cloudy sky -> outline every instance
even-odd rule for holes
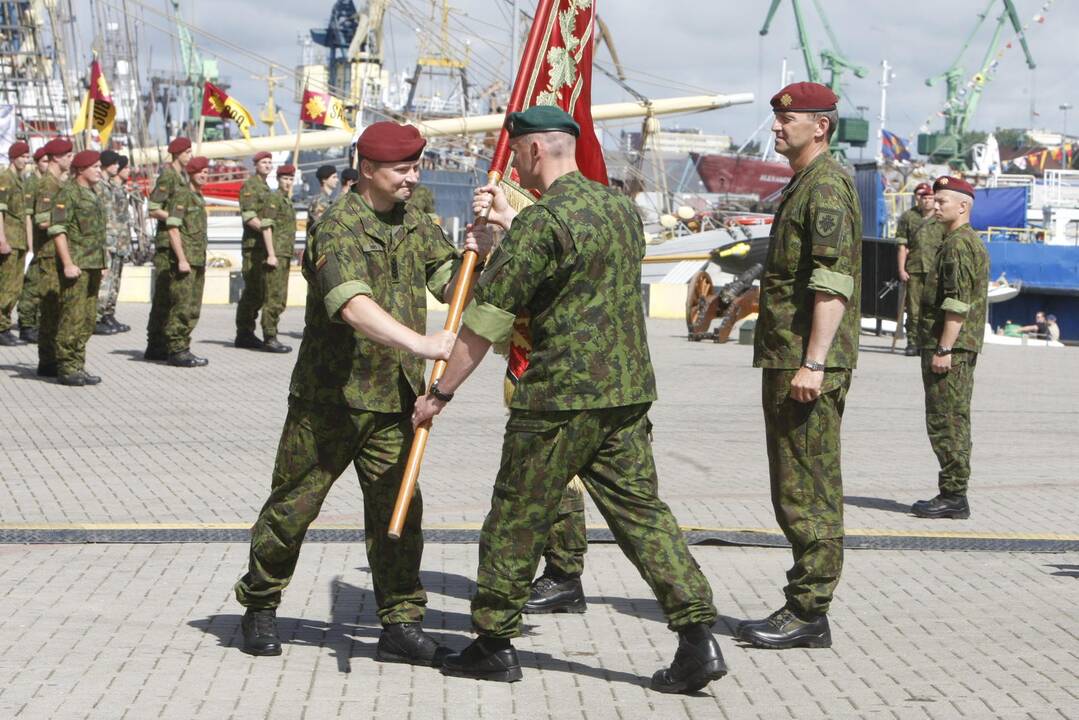
[[[768,113],[767,99],[780,85],[781,64],[786,57],[793,80],[806,79],[790,1],[784,0],[766,38],[758,34],[767,10],[767,0],[598,0],[599,15],[607,22],[631,85],[644,95],[657,98],[707,93],[752,92],[756,103],[715,112],[663,119],[665,127],[696,127],[733,136],[738,143],[751,135]],[[939,129],[943,87],[926,87],[924,79],[948,69],[989,0],[908,0],[898,3],[858,0],[821,0],[844,55],[869,69],[864,80],[846,76],[845,113],[857,114],[859,105],[874,119],[880,111],[881,60],[887,60],[895,69],[888,97],[888,129],[908,137],[928,120]],[[1028,70],[1019,43],[1005,50],[973,123],[975,129],[1034,126],[1060,131],[1065,123],[1061,104],[1079,105],[1079,57],[1074,48],[1079,20],[1079,2],[1072,0],[1014,0],[1024,24],[1030,23],[1027,38],[1038,69]],[[192,24],[215,35],[217,40],[197,30],[194,38],[206,56],[218,57],[234,94],[254,111],[265,98],[265,84],[250,76],[263,71],[261,57],[292,69],[300,60],[298,36],[326,23],[334,0],[181,0],[181,10]],[[473,54],[472,82],[481,87],[507,76],[511,0],[454,0],[453,45],[459,49],[468,40]],[[410,69],[416,56],[416,20],[429,12],[429,0],[394,0],[386,24],[388,65],[399,70]],[[172,70],[174,52],[168,35],[153,26],[167,24],[149,9],[162,10],[166,0],[126,0],[128,9],[141,13],[142,72]],[[962,60],[969,78],[982,62],[1003,2],[994,0],[989,16]],[[815,52],[830,44],[811,0],[802,1]],[[597,73],[593,102],[611,102],[632,99],[628,93]],[[291,121],[297,113],[290,86],[276,95]],[[82,7],[79,25],[85,32],[91,0],[76,0]],[[1016,37],[1009,23],[1003,34],[1002,48]],[[1079,132],[1079,112],[1071,111],[1070,130]],[[244,48],[259,57],[242,56],[222,41]],[[611,55],[601,47],[597,59],[609,67]],[[521,8],[531,12],[536,0],[518,0]],[[95,0],[120,6],[124,0]],[[1034,15],[1044,15],[1043,23],[1031,22]]]

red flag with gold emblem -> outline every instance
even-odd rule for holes
[[[314,91],[305,88],[301,106],[301,121],[311,124],[344,129],[351,132],[352,130],[345,116],[344,101],[328,93]]]
[[[98,130],[102,145],[106,147],[115,123],[116,111],[107,82],[98,61],[95,59],[91,62],[89,87],[82,101],[79,114],[76,119],[72,129],[75,135],[89,128]],[[93,117],[89,117],[92,100]]]

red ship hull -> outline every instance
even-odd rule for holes
[[[700,177],[708,192],[717,193],[745,195],[757,195],[761,201],[773,200],[789,181],[793,173],[787,162],[770,162],[744,155],[701,155],[693,154],[693,159],[696,164]]]

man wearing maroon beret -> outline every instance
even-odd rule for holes
[[[264,350],[278,352],[290,352],[292,348],[277,340],[278,322],[287,305],[289,275],[295,244],[296,214],[291,195],[296,171],[293,165],[278,166],[276,173],[278,189],[270,194],[268,215],[273,221],[273,247],[277,262],[276,266],[266,268],[264,274],[264,296],[262,300],[261,323]]]
[[[248,571],[235,586],[236,598],[247,610],[242,623],[245,653],[276,656],[282,652],[276,629],[276,609],[294,571],[305,534],[335,480],[352,464],[356,470],[364,499],[364,529],[377,613],[383,627],[375,659],[438,667],[447,651],[420,628],[428,598],[418,577],[423,545],[421,529],[422,497],[417,490],[399,540],[391,542],[386,533],[413,435],[409,414],[416,397],[425,393],[424,359],[447,359],[456,336],[444,330],[426,336],[426,293],[449,299],[460,263],[458,254],[429,216],[405,205],[418,178],[418,159],[425,143],[415,128],[382,121],[367,128],[358,141],[360,183],[325,212],[306,248],[301,266],[308,286],[305,327],[289,389],[289,410],[280,439],[270,495],[253,527]],[[473,240],[466,247],[479,250]]]
[[[898,269],[899,279],[906,284],[905,300],[906,320],[905,328],[907,340],[906,356],[919,356],[917,340],[920,324],[921,300],[926,274],[934,265],[937,252],[943,236],[943,228],[934,216],[934,197],[931,184],[922,182],[914,188],[914,207],[904,212],[898,220],[896,233]]]
[[[167,224],[169,216],[167,208],[175,197],[190,182],[184,169],[193,156],[190,139],[178,136],[167,145],[172,161],[162,169],[148,198],[148,214],[157,221],[154,240],[155,250],[153,261],[155,274],[154,289],[147,326],[147,346],[143,356],[145,360],[165,361],[169,358],[165,334],[165,325],[168,316],[171,291],[168,281],[171,269],[169,228]]]
[[[11,316],[22,290],[24,275],[25,257],[29,248],[26,222],[24,170],[30,158],[28,144],[18,140],[10,146],[8,154],[10,164],[0,175],[0,213],[2,217],[0,224],[0,346],[13,346],[18,344],[18,339],[11,330],[12,324]]]
[[[235,347],[287,354],[291,348],[279,342],[274,335],[266,335],[265,313],[264,309],[267,273],[272,272],[279,264],[274,244],[274,228],[272,191],[266,180],[273,168],[273,161],[270,152],[261,151],[252,157],[255,173],[246,180],[241,188],[239,198],[241,220],[243,224],[242,247],[242,273],[244,284],[237,306]],[[254,331],[260,309],[264,312],[263,324],[264,336],[260,341]]]
[[[763,620],[741,622],[736,635],[753,646],[780,649],[796,647],[830,647],[831,641],[827,612],[843,566],[843,496],[840,463],[840,425],[858,349],[861,264],[861,222],[859,206],[851,177],[829,154],[829,144],[838,120],[836,95],[822,84],[802,82],[783,87],[771,100],[776,150],[788,159],[795,173],[785,189],[772,226],[768,255],[761,281],[760,309],[754,337],[754,366],[762,368],[762,393],[772,502],[776,519],[792,547],[794,564],[787,574],[784,606]]]
[[[937,497],[914,503],[911,510],[917,517],[965,519],[971,514],[967,496],[970,475],[971,432],[970,410],[976,362],[982,347],[987,311],[989,256],[985,245],[969,223],[975,192],[969,183],[959,177],[940,177],[934,184],[934,214],[946,231],[933,266],[927,274],[922,297],[922,313],[918,345],[921,349],[922,375],[925,398],[926,426],[931,445],[940,465]]]

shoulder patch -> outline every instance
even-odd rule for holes
[[[841,224],[842,214],[840,210],[829,208],[819,208],[816,212],[816,216],[814,222],[814,228],[818,236],[822,238],[829,237],[836,233]]]

